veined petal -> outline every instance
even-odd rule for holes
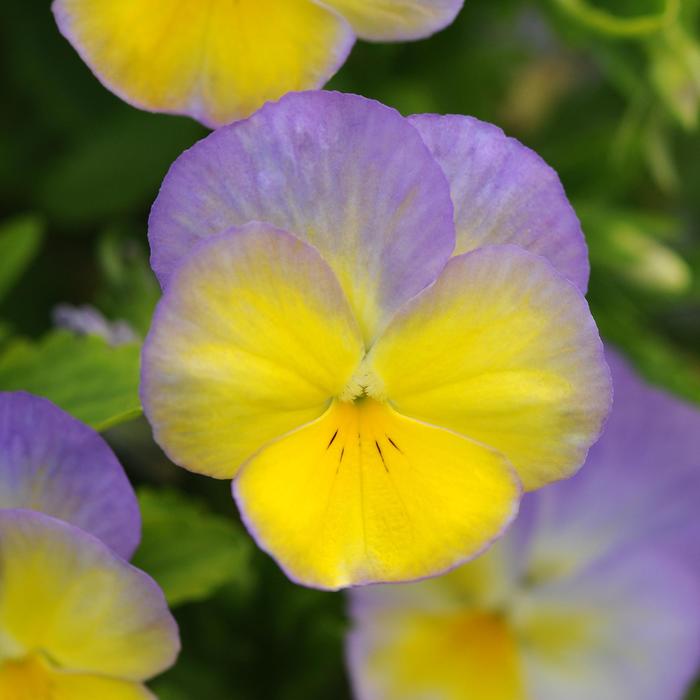
[[[572,475],[583,462],[589,447],[597,438],[611,402],[610,379],[598,333],[583,296],[544,259],[513,246],[493,246],[451,259],[437,282],[406,305],[373,348],[367,363],[383,382],[386,395],[399,412],[431,424],[443,426],[498,450],[514,465],[527,490]]]
[[[313,248],[290,235],[264,224],[255,223],[205,241],[177,271],[160,303],[144,347],[142,367],[142,401],[158,442],[175,462],[191,470],[221,478],[231,478],[243,462],[272,439],[319,417],[348,382],[364,353],[358,329],[335,276]]]
[[[465,0],[323,0],[324,4],[336,8],[350,23],[357,34],[364,39],[382,41],[408,40],[427,37],[451,24],[463,6]]]
[[[697,603],[700,590],[698,578],[673,560],[651,551],[629,555],[616,556],[600,562],[576,578],[533,589],[528,597],[521,599],[515,622],[522,645],[523,665],[529,697],[539,700],[659,700],[681,700],[694,675],[700,655],[700,616]]]
[[[400,416],[386,405],[367,398],[355,403],[335,402],[321,419],[269,445],[246,464],[233,485],[243,518],[261,546],[277,560],[291,578],[308,585],[329,589],[380,581],[400,581],[435,575],[478,553],[504,530],[516,513],[521,488],[508,463],[499,454],[459,435]]]
[[[0,663],[0,696],[5,700],[154,700],[156,699],[142,684],[90,675],[67,673],[51,667],[49,663],[40,657],[30,657],[24,660]]]
[[[585,468],[573,478],[537,494],[531,509],[536,510],[529,550],[530,566],[533,576],[551,578],[575,574],[596,560],[616,552],[654,544],[695,566],[700,574],[700,523],[697,516],[697,508],[700,501],[700,410],[644,382],[618,354],[609,350],[607,354],[615,389],[615,402],[603,436],[590,452]]]
[[[348,24],[336,13],[310,0],[287,0],[281,3],[274,0],[209,0],[205,2],[184,3],[171,0],[55,0],[53,10],[60,29],[105,86],[130,103],[148,110],[188,114],[208,125],[217,126],[247,116],[268,100],[278,98],[289,91],[322,86],[343,63],[353,44],[354,36]]]
[[[72,417],[46,399],[21,392],[0,394],[0,508],[29,509],[39,511],[71,523],[100,538],[122,557],[129,559],[139,543],[141,519],[136,497],[122,467],[105,441],[93,430]]]
[[[293,234],[315,246],[337,276],[368,342],[399,306],[436,278],[455,247],[453,213],[447,180],[415,129],[397,112],[371,100],[352,95],[320,92],[288,95],[277,104],[268,104],[246,122],[236,123],[215,132],[182,155],[171,168],[153,208],[149,224],[153,267],[163,286],[198,240],[253,220],[267,222]]]
[[[496,613],[465,609],[459,612],[431,612],[426,610],[406,608],[402,610],[377,611],[371,616],[355,618],[355,627],[348,639],[347,655],[356,700],[529,700],[525,693],[516,638],[506,620]]]
[[[456,255],[484,246],[499,244],[514,244],[546,258],[585,294],[589,275],[589,265],[587,248],[578,218],[568,201],[558,176],[537,154],[514,139],[508,137],[497,127],[470,117],[453,115],[442,116],[429,114],[410,117],[410,121],[419,131],[449,180],[454,204],[457,233]]]
[[[170,666],[179,650],[177,627],[168,610],[162,593],[152,579],[120,559],[99,540],[73,526],[45,515],[25,510],[2,510],[0,514],[0,660],[18,660],[40,652],[63,670],[88,675],[100,675],[128,681],[143,681]]]

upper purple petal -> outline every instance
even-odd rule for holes
[[[46,399],[21,392],[0,394],[0,509],[27,509],[41,512],[68,522],[98,537],[123,558],[129,559],[140,542],[140,513],[135,494],[122,467],[108,445],[95,431],[72,417]]]
[[[512,243],[546,258],[585,294],[589,275],[588,251],[579,221],[567,198],[556,172],[534,152],[516,140],[508,137],[497,127],[471,117],[452,115],[428,115],[415,115],[410,119],[443,169],[450,183],[455,212],[457,234],[456,255],[487,245]]]
[[[174,270],[198,240],[253,220],[262,221],[292,233],[316,247],[338,277],[368,343],[400,305],[436,279],[454,248],[453,208],[446,178],[415,129],[398,112],[371,100],[353,95],[327,92],[291,93],[276,103],[269,103],[249,119],[224,127],[195,145],[175,162],[165,180],[150,216],[149,229],[153,268],[164,287]]]

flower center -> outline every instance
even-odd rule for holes
[[[365,356],[346,385],[344,389],[338,397],[340,401],[347,402],[356,402],[368,398],[374,399],[374,400],[383,404],[386,400],[383,382],[370,365],[367,356]]]

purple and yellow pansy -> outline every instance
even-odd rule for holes
[[[521,493],[575,474],[599,433],[610,404],[610,378],[597,331],[584,298],[589,269],[583,233],[556,175],[537,155],[492,126],[466,117],[417,116],[407,119],[379,103],[349,94],[313,92],[290,94],[244,121],[219,129],[181,156],[167,175],[149,220],[152,265],[165,290],[142,354],[142,401],[157,440],[173,461],[193,471],[219,478],[235,478],[234,493],[249,530],[295,581],[327,589],[381,581],[402,581],[438,574],[478,554],[504,531],[517,512]]]

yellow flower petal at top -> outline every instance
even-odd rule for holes
[[[248,115],[268,100],[276,99],[290,91],[321,86],[345,60],[354,40],[350,27],[339,15],[309,0],[201,0],[190,2],[175,0],[56,0],[53,7],[60,28],[105,85],[125,100],[143,109],[188,114],[211,126],[223,124]]]
[[[154,700],[154,696],[141,684],[87,675],[61,672],[51,667],[49,663],[37,655],[18,662],[8,662],[0,667],[0,697],[4,700]]]
[[[335,276],[312,246],[265,224],[252,224],[206,241],[192,258],[179,267],[156,313],[156,319],[144,349],[142,399],[159,444],[163,445],[173,460],[191,470],[222,478],[232,478],[242,463],[267,442],[321,416],[334,396],[342,391],[364,354],[361,336]]]
[[[438,573],[476,554],[501,533],[515,515],[521,488],[508,462],[496,452],[456,434],[400,416],[387,405],[366,397],[353,402],[336,401],[322,418],[268,446],[245,465],[233,486],[243,517],[263,548],[274,556],[290,577],[306,584],[326,588],[338,588],[363,582],[408,580]]]
[[[463,0],[324,0],[325,4],[335,8],[349,21],[359,36],[365,39],[390,41],[395,40],[407,40],[425,37],[445,27],[452,22],[463,6]]]
[[[456,431],[500,451],[511,461],[528,491],[573,474],[584,461],[588,447],[595,441],[610,403],[610,377],[602,358],[602,346],[584,298],[543,259],[513,246],[494,246],[453,258],[435,284],[407,305],[372,349],[367,363],[384,384],[383,390],[395,408],[403,414]]]

